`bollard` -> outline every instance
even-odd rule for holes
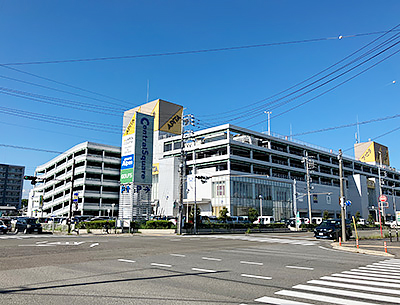
[[[356,239],[356,246],[358,250],[359,248],[359,241],[360,240]]]
[[[384,245],[385,253],[387,253],[387,243],[385,240]]]
[[[339,246],[341,246],[341,237],[339,237]]]

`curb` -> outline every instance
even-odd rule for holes
[[[337,242],[333,242],[335,243],[331,243],[332,248],[336,250],[338,250],[350,252],[363,254],[380,256],[391,257],[395,257],[395,255],[388,253],[380,251],[369,250],[363,249],[358,249],[354,247],[339,246],[339,243]]]

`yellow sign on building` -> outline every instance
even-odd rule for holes
[[[385,165],[390,166],[389,157],[388,147],[372,141],[368,142],[355,144],[354,148],[355,152],[355,157],[360,161],[368,163],[377,164],[381,162]]]

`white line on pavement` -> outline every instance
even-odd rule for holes
[[[270,297],[265,296],[254,300],[256,302],[266,303],[270,304],[279,305],[313,305],[309,303],[308,303],[293,301],[289,300],[281,299]]]
[[[358,290],[381,293],[392,294],[400,295],[400,291],[396,289],[389,289],[385,288],[373,287],[358,285],[351,284],[347,283],[343,283],[328,281],[330,277],[322,277],[323,280],[311,280],[306,283],[313,284],[326,286],[344,288]]]
[[[323,302],[331,303],[343,305],[378,305],[380,304],[366,302],[356,301],[345,299],[333,297],[324,296],[319,294],[314,294],[301,292],[286,290],[282,290],[275,293],[276,294],[290,297],[303,298],[303,299],[316,300]]]
[[[381,282],[377,282],[369,280],[362,280],[337,277],[328,276],[324,276],[320,279],[335,281],[338,281],[347,283],[360,284],[376,286],[388,287],[395,288],[400,288],[400,284],[392,283]]]
[[[352,291],[345,291],[336,289],[320,287],[313,286],[307,285],[297,285],[292,287],[292,288],[297,289],[316,292],[320,293],[324,293],[349,297],[365,299],[373,300],[381,302],[389,302],[393,303],[400,304],[400,298],[396,297],[387,296],[372,294],[358,292]]]
[[[222,259],[216,258],[206,257],[202,257],[203,260],[216,261],[222,261]]]
[[[118,261],[122,262],[135,263],[136,261],[124,259],[118,259]]]
[[[385,273],[381,271],[373,270],[375,269],[365,270],[355,269],[351,269],[350,273],[351,272],[354,272],[373,275],[374,276],[378,276],[390,278],[396,279],[400,279],[400,275],[396,275],[388,273]],[[345,271],[346,273],[350,271]]]
[[[99,243],[94,243],[90,245],[91,248],[99,245]]]
[[[180,257],[186,257],[186,255],[180,254],[175,254],[174,253],[170,254],[171,256]]]
[[[387,269],[383,269],[376,267],[359,267],[359,269],[366,270],[371,270],[377,272],[379,272],[377,271],[384,273],[382,272],[387,272],[388,274],[399,275],[400,275],[400,271],[398,271]]]
[[[339,274],[333,274],[330,276],[339,277],[343,277],[356,279],[361,280],[371,280],[379,282],[383,282],[398,283],[400,284],[400,279],[395,279],[387,278],[386,276],[382,275],[377,275],[365,274],[353,272],[346,272],[346,271]]]
[[[288,266],[290,265],[286,266],[286,268],[297,269],[310,270],[314,270],[314,268],[310,267],[293,266]]]
[[[169,268],[173,266],[172,265],[166,264],[155,263],[151,263],[152,266],[167,267]]]
[[[271,280],[272,278],[273,277],[268,277],[255,275],[243,274],[240,275],[243,277],[254,278],[258,279]]]
[[[206,269],[194,268],[192,268],[193,271],[206,272],[210,273],[214,273],[218,271]]]
[[[263,263],[257,262],[242,261],[240,261],[241,264],[245,264],[256,265],[263,265]]]

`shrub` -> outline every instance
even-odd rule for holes
[[[170,229],[175,228],[175,225],[171,222],[167,220],[148,220],[145,225],[145,229]]]

